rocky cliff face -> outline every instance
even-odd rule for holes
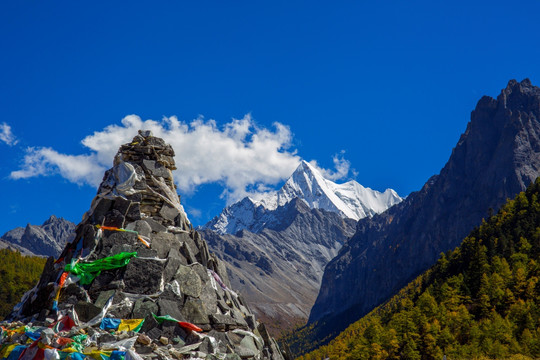
[[[0,239],[9,247],[8,244],[12,244],[12,248],[19,250],[25,254],[32,254],[46,256],[58,256],[64,247],[68,242],[72,241],[75,235],[75,224],[62,218],[58,218],[53,215],[40,226],[28,224],[25,228],[19,227],[5,233]]]
[[[30,333],[15,336],[13,330],[21,324],[4,324],[8,337],[0,336],[1,342],[20,344],[27,352],[53,352],[43,357],[54,358],[65,356],[74,346],[81,355],[100,358],[104,355],[112,357],[115,350],[128,360],[201,358],[212,359],[283,359],[282,355],[274,340],[263,325],[258,323],[241,296],[232,290],[224,263],[209,252],[207,244],[197,231],[193,230],[176,193],[171,171],[175,169],[174,152],[163,140],[152,136],[150,132],[139,132],[132,142],[121,147],[114,161],[114,167],[106,172],[97,194],[81,223],[77,225],[75,239],[65,247],[57,260],[49,258],[37,287],[27,293],[8,318],[21,321],[30,326],[37,339],[32,345],[25,345]]]
[[[512,198],[534,180],[540,173],[540,88],[533,86],[527,78],[520,83],[512,80],[496,99],[484,97],[479,101],[465,132],[461,137],[448,162],[438,175],[431,177],[420,191],[411,194],[401,203],[378,215],[358,221],[356,234],[327,266],[323,278],[320,292],[310,315],[310,322],[319,321],[326,324],[326,329],[318,328],[320,339],[330,332],[340,330],[384,301],[436,261],[440,253],[455,248],[469,231],[488,215],[489,209],[497,210],[508,198]]]
[[[345,240],[353,235],[356,222],[351,219],[344,219],[336,213],[318,209],[312,209],[303,201],[297,198],[269,213],[269,218],[275,219],[257,234],[243,229],[235,235],[226,234],[222,235],[206,229],[202,232],[212,250],[220,258],[226,261],[227,272],[234,288],[239,289],[256,315],[265,320],[270,331],[276,334],[305,322],[317,295],[325,265],[335,256]]]
[[[13,251],[19,251],[22,255],[27,256],[35,256],[37,255],[27,249],[15,244],[0,239],[0,249],[9,249]]]

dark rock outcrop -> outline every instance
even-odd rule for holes
[[[497,99],[485,96],[478,103],[465,132],[461,137],[448,162],[439,174],[430,178],[420,191],[410,194],[403,202],[372,218],[363,219],[358,222],[356,234],[327,266],[323,278],[320,292],[310,315],[310,322],[319,321],[318,338],[322,339],[330,333],[340,330],[387,299],[419,274],[434,264],[440,254],[456,247],[472,228],[481,222],[491,209],[496,210],[508,199],[525,189],[540,173],[540,88],[531,85],[530,80],[526,79],[521,82],[510,81]]]
[[[209,253],[207,243],[192,227],[182,207],[174,185],[171,170],[175,169],[174,150],[161,139],[153,136],[149,131],[140,131],[131,143],[122,145],[114,161],[114,167],[106,172],[97,194],[83,220],[76,228],[76,236],[64,249],[57,260],[49,258],[38,284],[24,297],[7,319],[20,321],[14,325],[5,323],[5,328],[12,328],[21,322],[30,323],[41,335],[40,341],[47,345],[43,334],[48,333],[54,338],[68,338],[81,334],[89,335],[78,350],[87,356],[96,356],[96,341],[100,349],[124,351],[132,360],[139,357],[130,350],[147,359],[186,359],[190,358],[223,359],[284,359],[273,337],[268,337],[264,325],[258,323],[242,296],[231,290],[225,266],[215,255]],[[139,336],[130,328],[114,332],[106,331],[111,321],[121,321],[144,319]],[[63,347],[54,342],[54,352],[63,352]],[[60,325],[48,330],[47,325],[60,321]]]
[[[336,213],[318,209],[312,209],[303,201],[297,198],[273,211],[267,211],[269,218],[274,220],[266,228],[256,233],[243,230],[234,235],[226,234],[220,235],[210,230],[202,231],[210,247],[218,257],[224,260],[232,286],[240,290],[256,315],[264,320],[271,331],[278,334],[306,321],[318,291],[325,265],[335,256],[343,244],[354,232],[355,221],[351,219],[344,219]]]

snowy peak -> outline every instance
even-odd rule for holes
[[[330,190],[327,181],[318,170],[303,160],[299,166],[278,193],[278,201],[280,205],[289,202],[292,198],[297,197],[301,198],[307,202],[310,207],[318,208],[318,202],[324,197],[332,197],[333,195]]]
[[[382,212],[391,206],[400,202],[402,198],[391,188],[382,193],[365,187],[353,180],[342,184],[335,183],[325,178],[318,169],[306,161],[302,162],[276,195],[271,194],[256,203],[270,209],[281,206],[298,197],[303,200],[312,208],[318,208],[337,213],[344,217],[356,220]]]
[[[351,209],[356,216],[348,216],[354,219],[358,220],[367,216],[371,217],[376,214],[384,212],[386,209],[404,200],[392,189],[386,189],[383,193],[362,186],[357,181],[350,181],[343,184],[334,184],[333,190],[336,195],[347,207]]]
[[[281,205],[291,200],[296,197],[303,199],[311,208],[320,208],[338,213],[344,217],[350,218],[358,220],[358,216],[353,209],[349,208],[338,196],[335,191],[338,185],[324,178],[318,170],[307,162],[303,161],[297,169],[284,185],[278,192],[278,203]],[[362,217],[367,216],[364,213]]]
[[[302,161],[283,186],[276,192],[267,193],[253,198],[247,197],[223,210],[221,214],[206,224],[203,228],[213,230],[221,234],[234,234],[239,231],[245,229],[256,233],[265,228],[267,224],[277,222],[271,218],[277,215],[276,209],[285,205],[294,199],[298,198],[302,200],[312,209],[320,209],[337,213],[342,217],[358,220],[384,211],[393,205],[403,201],[393,189],[388,189],[383,193],[364,187],[354,180],[342,184],[338,184],[325,178],[317,168],[306,161]]]

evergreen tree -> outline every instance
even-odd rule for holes
[[[376,359],[380,358],[397,359],[441,359],[445,354],[450,359],[505,359],[530,359],[540,357],[540,195],[540,179],[508,203],[497,213],[486,220],[467,237],[457,249],[441,255],[439,260],[432,268],[412,282],[386,303],[353,324],[327,345],[299,358],[302,359]]]
[[[0,249],[0,320],[10,312],[25,292],[31,289],[37,282],[45,264],[45,259],[38,257],[30,257],[22,256],[19,252],[6,249]]]

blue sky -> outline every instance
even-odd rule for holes
[[[78,223],[95,195],[96,172],[107,167],[108,151],[140,121],[155,120],[154,126],[175,139],[183,149],[176,161],[186,164],[186,171],[179,170],[182,200],[194,225],[202,224],[243,193],[279,186],[298,159],[316,160],[321,168],[335,171],[333,158],[337,157],[343,181],[353,178],[365,186],[380,190],[393,187],[401,196],[421,188],[424,182],[443,167],[468,122],[472,110],[482,95],[497,96],[510,79],[530,78],[534,85],[540,84],[539,1],[486,1],[464,2],[419,1],[357,1],[323,2],[314,1],[232,2],[215,1],[107,2],[55,2],[0,2],[0,184],[3,194],[0,215],[0,233],[27,223],[40,224],[52,213]],[[170,130],[177,120],[177,132]]]

